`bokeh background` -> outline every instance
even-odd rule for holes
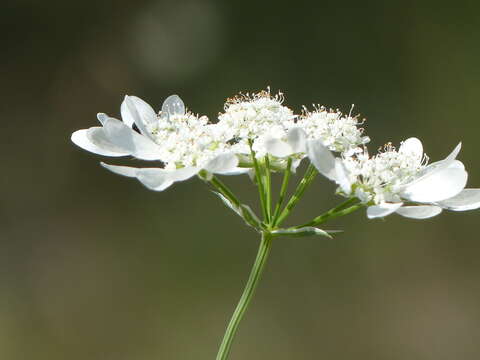
[[[117,116],[124,94],[137,94],[158,108],[167,95],[178,92],[193,111],[215,118],[227,97],[241,91],[265,89],[285,91],[287,104],[298,111],[303,104],[319,103],[348,112],[351,105],[368,120],[365,126],[375,149],[388,141],[395,143],[414,135],[422,138],[430,158],[441,159],[461,140],[465,144],[460,157],[469,168],[470,186],[480,186],[478,98],[480,94],[480,4],[472,1],[300,1],[151,0],[3,1],[0,13],[2,37],[0,103],[2,168],[0,178],[0,358],[8,360],[88,360],[214,359],[223,331],[241,292],[256,251],[258,240],[198,179],[179,184],[163,193],[149,192],[135,181],[110,174],[98,165],[100,158],[75,147],[70,141],[71,131],[95,125],[97,111]],[[235,340],[231,359],[374,359],[471,360],[480,358],[480,253],[478,212],[446,213],[431,220],[417,221],[392,216],[383,221],[367,221],[363,211],[336,221],[329,228],[347,230],[333,240],[318,238],[276,240],[262,283]],[[332,185],[319,177],[291,222],[307,220],[336,203]],[[246,176],[224,179],[247,201],[255,200],[255,190]]]

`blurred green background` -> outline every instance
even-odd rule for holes
[[[442,159],[461,140],[465,144],[460,157],[470,171],[469,186],[480,186],[478,98],[480,94],[480,3],[471,1],[240,1],[211,0],[199,1],[5,1],[0,12],[2,36],[0,103],[2,162],[0,212],[0,358],[8,360],[90,360],[213,359],[226,325],[241,292],[256,251],[258,238],[197,179],[178,184],[164,193],[149,192],[137,182],[111,174],[98,165],[100,158],[77,148],[69,141],[72,131],[96,125],[97,111],[117,116],[124,94],[137,94],[158,108],[167,95],[178,92],[193,111],[215,118],[227,97],[240,91],[259,90],[269,85],[286,93],[286,104],[299,111],[301,104],[319,103],[348,112],[352,103],[367,120],[366,127],[374,149],[389,141],[396,143],[410,136],[420,136],[431,159]],[[335,238],[282,239],[275,242],[264,278],[234,344],[231,359],[357,359],[471,360],[480,358],[480,248],[478,234],[479,212],[445,213],[431,220],[417,221],[392,216],[383,221],[368,221],[363,211],[334,222],[328,228],[347,230]],[[307,220],[339,201],[333,194],[334,186],[319,177],[291,222]],[[246,176],[225,178],[243,199],[255,200],[255,190]]]

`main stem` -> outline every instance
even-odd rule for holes
[[[266,263],[271,246],[271,235],[262,231],[261,240],[257,255],[248,280],[245,288],[237,306],[228,325],[217,355],[216,360],[226,360],[228,357],[232,343],[240,322],[253,296]]]

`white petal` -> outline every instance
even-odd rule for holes
[[[82,148],[93,153],[105,156],[125,156],[130,154],[130,153],[123,151],[117,147],[113,144],[106,138],[102,128],[98,127],[92,127],[94,128],[78,130],[71,135],[71,139],[73,143]],[[95,142],[91,140],[96,140]]]
[[[304,130],[298,127],[293,127],[295,128],[290,129],[287,134],[287,142],[290,146],[292,150],[293,153],[305,153],[306,151],[306,142],[307,138],[306,134]]]
[[[213,174],[217,173],[221,174],[225,172],[229,173],[228,172],[236,168],[238,164],[238,159],[236,155],[232,153],[226,153],[217,156],[208,162],[204,167],[205,170]]]
[[[251,168],[247,168],[235,167],[228,171],[222,172],[221,175],[238,175],[245,174],[249,173],[250,169]]]
[[[388,216],[389,215],[393,213],[403,205],[402,203],[383,203],[383,204],[371,206],[367,208],[367,217],[370,219]]]
[[[148,188],[155,191],[163,191],[177,181],[183,181],[197,174],[199,170],[198,168],[183,168],[171,171],[159,168],[138,168],[123,166],[112,165],[101,163],[102,166],[111,171],[117,174],[129,177],[133,177],[137,179]]]
[[[448,167],[450,168],[454,168],[462,170],[465,170],[465,166],[464,165],[461,161],[457,160],[453,160]]]
[[[104,125],[104,122],[108,119],[108,115],[107,115],[104,113],[98,113],[97,116],[98,121],[103,125]]]
[[[311,162],[317,169],[320,173],[329,179],[335,181],[337,180],[336,171],[336,162],[335,158],[328,148],[327,148],[322,144],[321,140],[312,140],[307,142],[307,152]]]
[[[123,150],[130,153],[137,158],[147,160],[160,160],[159,155],[160,148],[149,139],[133,130],[124,123],[116,119],[109,118],[105,121],[104,130],[107,138],[114,144]]]
[[[136,177],[137,175],[138,168],[123,166],[112,165],[101,162],[100,164],[105,168],[117,174],[129,177]]]
[[[301,161],[304,159],[302,158],[298,159],[294,159],[292,160],[291,171],[294,173],[296,173],[296,170],[301,163]]]
[[[442,201],[453,197],[463,190],[467,182],[468,175],[460,162],[456,160],[452,160],[446,167],[442,165],[419,179],[406,186],[401,195],[403,198],[417,202],[425,202],[425,203]]]
[[[110,152],[116,156],[125,156],[130,154],[117,146],[110,141],[107,137],[105,133],[104,128],[100,127],[95,127],[88,129],[87,134],[88,139],[95,145],[105,150]]]
[[[445,159],[445,161],[451,161],[455,159],[458,155],[461,149],[462,145],[461,141]]]
[[[349,195],[351,192],[352,185],[347,175],[347,170],[341,158],[336,158],[335,170],[336,182],[340,187],[345,194]]]
[[[395,212],[400,215],[408,218],[421,219],[425,219],[433,217],[441,213],[442,209],[438,206],[430,205],[420,205],[418,206],[404,206],[400,208]]]
[[[121,110],[121,116],[122,120],[128,127],[132,127],[135,123],[136,118],[134,116],[131,112],[126,101],[127,97],[126,95],[124,99],[122,102],[120,112]],[[104,122],[103,120],[102,125]]]
[[[459,143],[455,148],[445,159],[432,163],[429,165],[419,173],[417,177],[417,181],[423,178],[423,177],[430,176],[430,174],[440,171],[444,168],[450,166],[452,162],[454,162],[459,153],[461,149],[461,143]]]
[[[157,117],[155,112],[150,105],[141,99],[135,96],[126,96],[121,106],[121,112],[123,121],[131,128],[134,122],[142,134],[151,138],[152,134],[150,132],[147,128],[148,124],[156,121]]]
[[[137,177],[139,181],[143,184],[148,188],[155,191],[163,191],[174,183],[171,172],[167,171],[163,169],[155,168],[144,168],[142,169],[138,169]]]
[[[167,97],[162,106],[162,114],[176,115],[184,115],[185,113],[185,106],[183,102],[179,96],[177,95],[169,95],[171,96]]]
[[[264,142],[264,144],[266,152],[276,157],[282,158],[291,155],[293,152],[292,148],[289,144],[282,140],[277,138],[271,137],[267,137]]]
[[[453,197],[437,203],[441,207],[449,210],[458,211],[463,211],[472,210],[480,208],[480,189],[463,189],[460,193]]]
[[[176,182],[179,181],[184,181],[188,179],[197,174],[200,170],[199,168],[193,167],[185,167],[176,170],[170,171],[170,175],[169,175],[172,180]]]
[[[399,149],[399,152],[405,154],[410,154],[415,156],[419,158],[422,158],[423,154],[423,146],[420,140],[417,138],[412,137],[408,139],[403,142],[402,143]]]

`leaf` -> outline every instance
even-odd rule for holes
[[[300,237],[316,235],[317,236],[324,236],[332,239],[331,233],[341,232],[339,231],[328,231],[313,227],[303,227],[301,228],[294,228],[280,229],[272,231],[271,234],[275,236],[281,236]]]
[[[234,204],[222,194],[218,192],[213,191],[222,201],[224,204],[232,210],[246,222],[250,226],[256,229],[261,229],[261,221],[253,211],[248,205],[241,204],[239,207]]]
[[[241,205],[240,209],[243,216],[242,215],[243,218],[247,223],[248,224],[257,229],[261,228],[261,221],[253,211],[248,205],[241,204]]]

